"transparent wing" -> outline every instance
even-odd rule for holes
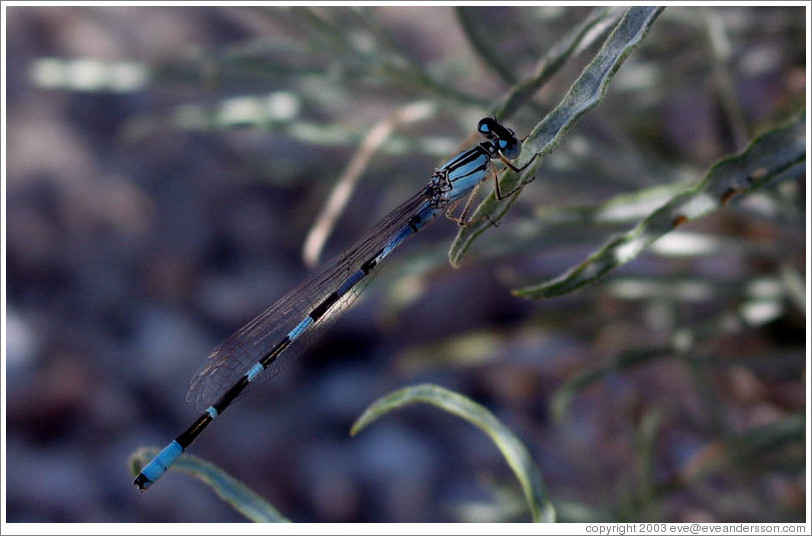
[[[262,359],[294,329],[311,311],[336,290],[367,261],[391,242],[399,243],[396,239],[416,214],[421,216],[422,227],[441,211],[430,202],[431,191],[427,188],[396,208],[352,246],[256,317],[212,351],[192,378],[185,400],[194,404],[197,410],[202,411],[214,404],[256,363]],[[351,305],[373,277],[377,269],[373,269],[330,308],[327,313],[293,340],[276,361],[269,367],[247,388],[273,377],[289,362],[303,351],[314,337]]]

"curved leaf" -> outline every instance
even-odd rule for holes
[[[375,401],[359,418],[351,428],[351,435],[355,435],[372,422],[390,411],[407,405],[419,402],[431,404],[460,417],[480,428],[491,438],[502,453],[521,484],[526,500],[530,508],[534,522],[555,522],[555,511],[545,494],[541,476],[528,451],[516,436],[489,411],[484,407],[457,393],[432,384],[422,384],[395,391]]]
[[[599,7],[592,10],[584,21],[568,32],[537,62],[534,74],[526,79],[518,82],[512,71],[513,59],[503,58],[497,55],[485,26],[490,22],[483,18],[479,20],[482,11],[471,7],[457,7],[456,11],[457,19],[471,47],[475,49],[480,59],[494,70],[504,81],[512,86],[493,108],[493,116],[500,120],[509,118],[527,102],[534,110],[541,108],[530,100],[548,80],[565,65],[567,61],[602,37],[607,27],[611,26],[619,17],[622,9],[609,7]]]
[[[170,469],[185,472],[207,484],[222,498],[251,521],[260,522],[291,523],[291,521],[284,516],[270,504],[243,484],[229,475],[221,469],[210,463],[191,455],[183,454]],[[159,453],[159,449],[147,447],[139,449],[130,457],[129,462],[134,476],[138,474],[144,464],[153,459]]]
[[[593,9],[585,20],[562,37],[541,59],[537,64],[535,73],[529,78],[514,85],[494,108],[494,115],[498,120],[513,116],[520,107],[527,102],[565,65],[567,61],[602,37],[606,31],[605,27],[610,26],[620,17],[617,8],[601,7]]]
[[[712,166],[704,180],[676,196],[639,223],[633,230],[612,240],[580,265],[552,281],[515,290],[513,294],[530,299],[543,299],[567,293],[593,282],[610,271],[628,262],[653,242],[686,222],[703,216],[725,205],[733,198],[747,194],[779,178],[789,170],[805,161],[805,111],[786,124],[759,136],[741,153],[723,159]]]
[[[599,103],[605,93],[608,83],[630,52],[642,41],[651,25],[665,8],[659,7],[631,7],[608,37],[600,51],[573,84],[560,104],[538,124],[524,142],[524,148],[517,162],[517,166],[531,164],[519,175],[508,170],[503,173],[499,183],[503,191],[512,191],[520,182],[527,183],[544,156],[548,154],[580,117]],[[476,238],[506,214],[515,199],[515,195],[500,202],[492,192],[477,208],[471,219],[476,222],[461,229],[454,241],[449,252],[449,259],[453,267],[459,266],[462,257]]]

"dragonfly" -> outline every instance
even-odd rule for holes
[[[510,162],[519,156],[522,144],[513,131],[499,123],[495,118],[488,117],[478,121],[477,130],[484,140],[456,155],[435,171],[423,189],[389,213],[357,242],[232,335],[210,353],[191,380],[186,398],[200,413],[199,417],[146,464],[133,482],[142,492],[153,485],[210,424],[250,388],[278,374],[282,366],[304,350],[309,342],[352,304],[369,282],[381,262],[409,237],[420,231],[441,214],[463,227],[477,221],[468,216],[480,186],[493,177],[495,195],[500,201],[521,190],[522,184],[508,192],[501,192],[498,174],[491,161],[497,159],[516,172],[524,170],[536,157],[520,168]],[[459,214],[454,213],[466,197]]]

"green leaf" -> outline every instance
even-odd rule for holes
[[[532,97],[573,57],[604,36],[606,28],[611,25],[619,16],[620,9],[607,7],[594,8],[583,22],[565,34],[536,64],[535,72],[525,80],[518,82],[512,72],[513,58],[503,58],[497,55],[486,27],[491,22],[481,17],[482,11],[471,7],[457,7],[456,12],[458,21],[470,45],[477,52],[478,58],[492,68],[511,88],[492,109],[494,117],[501,120],[511,117],[527,102],[535,110],[540,107],[531,101]]]
[[[392,410],[411,404],[420,402],[431,404],[460,417],[480,428],[492,439],[504,456],[520,483],[526,500],[530,508],[534,522],[555,522],[555,510],[546,495],[541,476],[528,451],[518,438],[484,407],[457,393],[432,384],[422,384],[395,391],[375,401],[359,418],[354,424],[350,433],[354,436],[373,421]]]
[[[538,124],[524,142],[524,148],[517,161],[517,166],[529,165],[520,175],[508,170],[503,173],[500,182],[502,191],[511,191],[522,182],[527,183],[545,155],[549,153],[581,116],[599,103],[605,93],[608,83],[630,52],[642,41],[651,25],[665,8],[657,7],[631,7],[626,13],[605,42],[602,48],[573,84],[560,104]],[[458,267],[462,257],[476,238],[506,214],[517,196],[501,201],[497,200],[493,191],[475,211],[471,219],[476,222],[461,229],[450,249],[449,259],[452,266]]]
[[[224,500],[250,520],[256,522],[290,523],[291,522],[269,503],[246,486],[216,466],[192,455],[183,454],[170,469],[185,472],[207,484]],[[138,474],[145,463],[153,459],[159,453],[159,449],[146,447],[139,449],[130,457],[129,462],[134,476]]]
[[[617,8],[602,7],[593,9],[585,20],[570,31],[549,50],[537,64],[536,72],[528,79],[513,85],[511,89],[494,108],[494,116],[499,119],[503,119],[513,116],[523,104],[527,102],[572,58],[579,52],[588,47],[604,35],[605,30],[604,26],[610,25],[619,16],[616,12]]]
[[[727,157],[712,166],[704,180],[674,197],[639,223],[633,230],[612,240],[578,266],[552,281],[515,290],[514,295],[530,299],[542,299],[565,294],[593,282],[610,271],[634,259],[639,253],[656,240],[688,221],[699,218],[726,205],[732,198],[744,196],[784,176],[786,172],[805,161],[805,111],[788,123],[755,138],[747,148],[739,154]]]

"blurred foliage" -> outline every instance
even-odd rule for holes
[[[518,438],[484,407],[459,394],[435,385],[425,384],[406,388],[390,393],[376,401],[360,416],[351,429],[351,435],[356,435],[374,421],[393,410],[415,403],[425,403],[434,405],[447,412],[463,418],[476,426],[486,433],[501,451],[520,483],[534,522],[555,522],[555,510],[545,492],[540,474],[528,451]]]
[[[163,92],[174,96],[157,109],[128,118],[121,138],[132,146],[165,132],[234,133],[255,129],[270,137],[267,154],[245,157],[240,163],[280,189],[308,181],[325,190],[341,172],[318,157],[296,158],[296,146],[312,151],[353,150],[364,141],[372,125],[416,103],[431,103],[415,121],[398,123],[374,146],[358,174],[367,190],[389,202],[415,189],[416,162],[427,158],[439,163],[473,141],[472,127],[480,116],[494,114],[527,138],[519,164],[534,163],[520,174],[499,170],[504,189],[536,179],[506,203],[487,198],[476,215],[490,218],[461,231],[450,252],[447,237],[423,241],[389,271],[384,290],[385,319],[392,320],[469,269],[489,268],[499,283],[525,298],[561,297],[534,305],[531,313],[407,347],[395,360],[396,372],[409,380],[436,369],[479,372],[473,383],[494,413],[505,413],[538,464],[560,521],[803,521],[806,410],[805,406],[806,252],[805,73],[803,9],[739,8],[599,9],[461,7],[452,11],[462,40],[439,51],[421,44],[425,29],[408,8],[393,15],[371,8],[249,8],[227,12],[267,29],[267,37],[203,48],[192,57],[149,63],[44,57],[31,65],[30,78],[38,87],[87,93]],[[460,516],[499,519],[518,509],[515,488],[492,480],[493,503],[469,502],[455,508]],[[465,252],[465,270],[450,273],[447,258],[457,265]],[[271,509],[251,519],[277,517]]]

